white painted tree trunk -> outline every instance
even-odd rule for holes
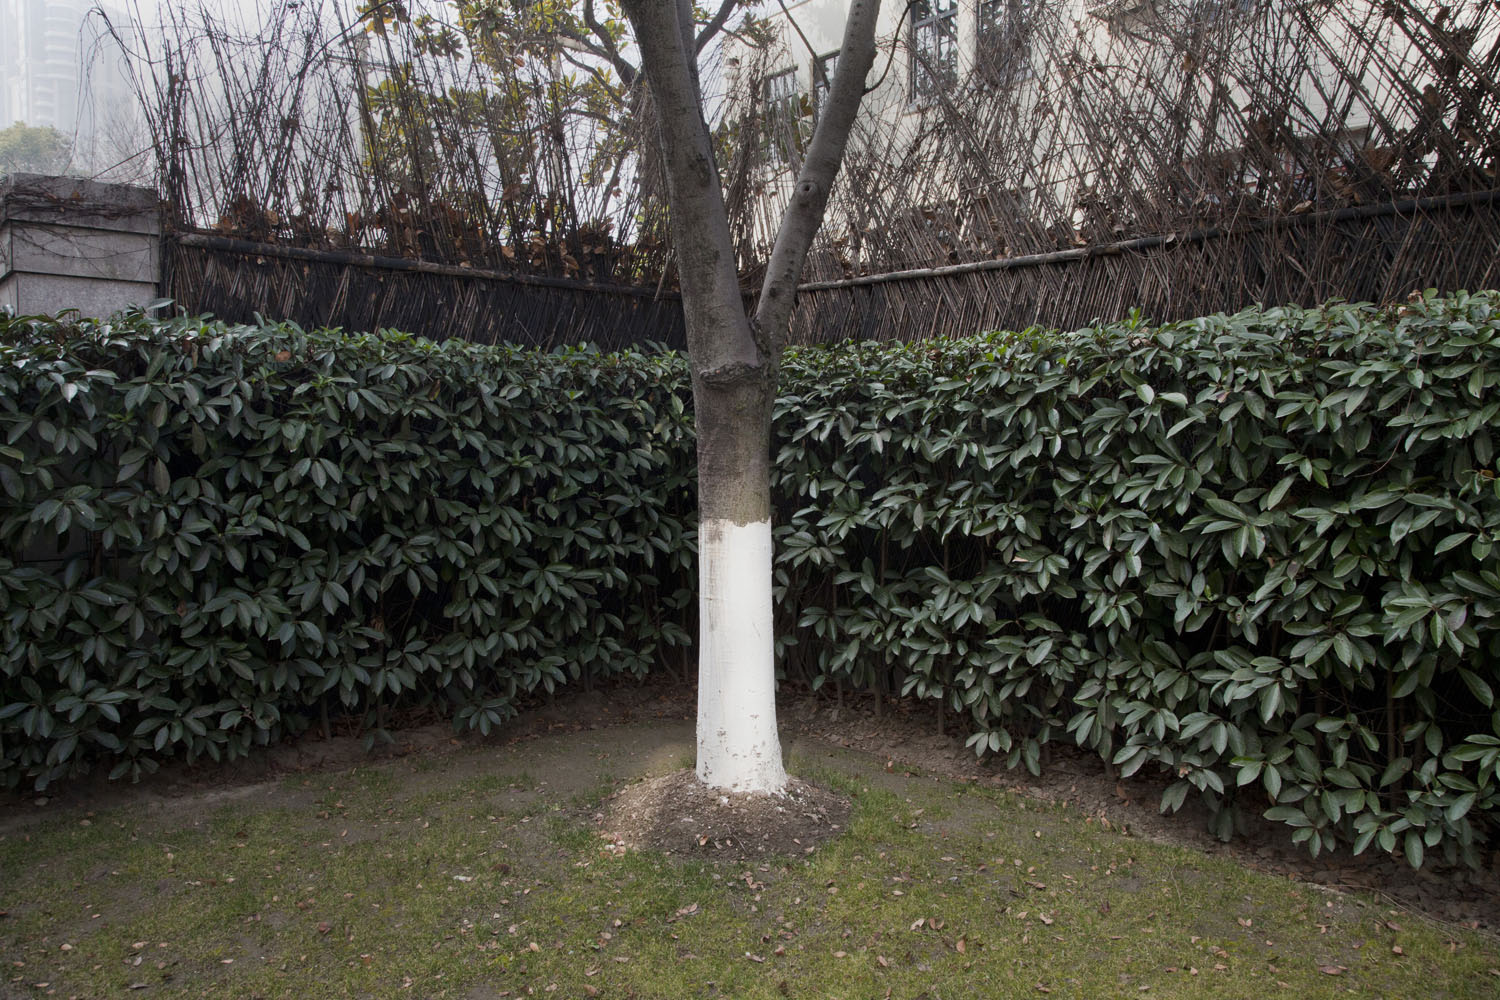
[[[726,518],[714,518],[700,524],[699,543],[700,660],[697,729],[697,777],[707,785],[738,792],[783,793],[786,780],[776,723],[774,649],[771,584],[772,538],[769,520],[740,525]]]
[[[739,4],[725,0],[703,34],[697,33],[693,0],[623,0],[654,100],[693,380],[694,412],[698,443],[700,594],[698,777],[709,787],[783,794],[786,783],[775,718],[770,473],[771,425],[777,370],[806,253],[821,222],[874,58],[879,0],[850,0],[838,64],[768,262],[754,317],[747,316],[712,138],[704,113],[697,61],[703,44]]]

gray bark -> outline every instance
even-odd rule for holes
[[[821,220],[874,56],[874,23],[879,0],[856,0],[852,5],[835,81],[777,240],[754,320],[745,314],[711,135],[703,116],[691,0],[624,0],[642,56],[642,71],[655,99],[673,235],[682,290],[697,432],[700,531],[698,777],[714,786],[780,793],[786,784],[775,720],[770,478],[770,434],[778,362],[803,261]]]
[[[624,6],[641,52],[641,67],[656,101],[673,236],[683,297],[698,439],[700,519],[725,518],[741,525],[770,519],[770,423],[779,355],[784,345],[797,283],[809,246],[820,224],[875,54],[874,32],[880,0],[852,0],[837,70],[776,241],[753,320],[744,313],[737,269],[709,128],[703,116],[691,0],[626,0]]]

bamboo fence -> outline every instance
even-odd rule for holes
[[[1072,0],[1010,3],[1005,67],[927,67],[953,79],[933,100],[889,107],[872,91],[806,269],[790,336],[793,343],[956,336],[987,328],[1074,327],[1139,311],[1161,321],[1262,303],[1401,299],[1414,290],[1494,287],[1500,280],[1500,0],[1167,1],[1121,6],[1103,30],[1079,31]],[[654,153],[650,101],[627,65],[581,76],[533,25],[531,5],[477,5],[490,13],[440,31],[411,4],[377,8],[411,15],[349,24],[328,19],[325,0],[265,0],[273,10],[258,35],[175,11],[141,79],[170,236],[164,259],[165,293],[185,309],[242,321],[258,314],[355,329],[392,326],[427,336],[558,344],[684,343]],[[751,53],[734,72],[705,72],[726,87],[719,130],[727,200],[748,302],[816,110],[811,100],[767,106],[761,90],[768,77],[811,58],[794,38],[735,21],[736,42]],[[894,78],[924,58],[904,28],[881,43]]]

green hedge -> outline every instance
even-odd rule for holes
[[[845,346],[788,353],[777,417],[778,587],[782,665],[788,676],[940,701],[965,717],[975,750],[1036,771],[1049,741],[1077,742],[1130,774],[1148,765],[1175,774],[1164,808],[1201,794],[1227,837],[1243,804],[1288,824],[1315,851],[1343,843],[1401,853],[1419,865],[1430,848],[1471,862],[1500,812],[1499,569],[1492,545],[1500,523],[1491,427],[1500,403],[1500,295],[1428,297],[1388,311],[1362,306],[1264,310],[1153,328],[1137,321],[1073,333],[994,334],[941,344]],[[374,336],[135,319],[99,325],[0,319],[0,774],[44,785],[104,756],[123,774],[166,756],[232,755],[313,723],[327,710],[362,713],[376,732],[389,710],[427,704],[483,731],[504,720],[520,693],[622,672],[640,675],[689,638],[694,551],[691,418],[682,359],[669,355],[545,354]]]
[[[1388,312],[1365,306],[1252,311],[1153,328],[1136,321],[1069,334],[992,335],[948,344],[873,345],[789,354],[779,415],[778,495],[786,500],[778,546],[790,663],[810,676],[941,700],[970,717],[972,747],[1037,771],[1045,743],[1063,738],[1098,753],[1128,776],[1150,763],[1175,775],[1162,807],[1175,810],[1195,791],[1213,808],[1217,833],[1230,835],[1244,795],[1317,851],[1341,842],[1399,852],[1418,865],[1429,847],[1473,861],[1475,841],[1500,808],[1500,721],[1493,695],[1500,678],[1500,568],[1493,547],[1500,523],[1492,428],[1500,405],[1500,294],[1424,298]]]
[[[334,713],[363,713],[371,733],[381,732],[389,709],[430,705],[485,733],[510,715],[516,695],[582,678],[643,673],[662,659],[662,647],[683,643],[693,505],[691,420],[683,407],[681,362],[665,355],[601,356],[581,350],[551,354],[420,341],[401,335],[350,336],[283,325],[255,328],[125,317],[106,324],[0,319],[0,772],[9,786],[30,778],[39,788],[107,756],[116,775],[152,767],[160,757],[234,757]]]

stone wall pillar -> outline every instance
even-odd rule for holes
[[[145,305],[156,299],[160,268],[160,217],[158,196],[152,189],[66,177],[19,173],[0,178],[0,306],[22,315],[54,314],[73,308],[84,316],[103,317],[129,305]]]

